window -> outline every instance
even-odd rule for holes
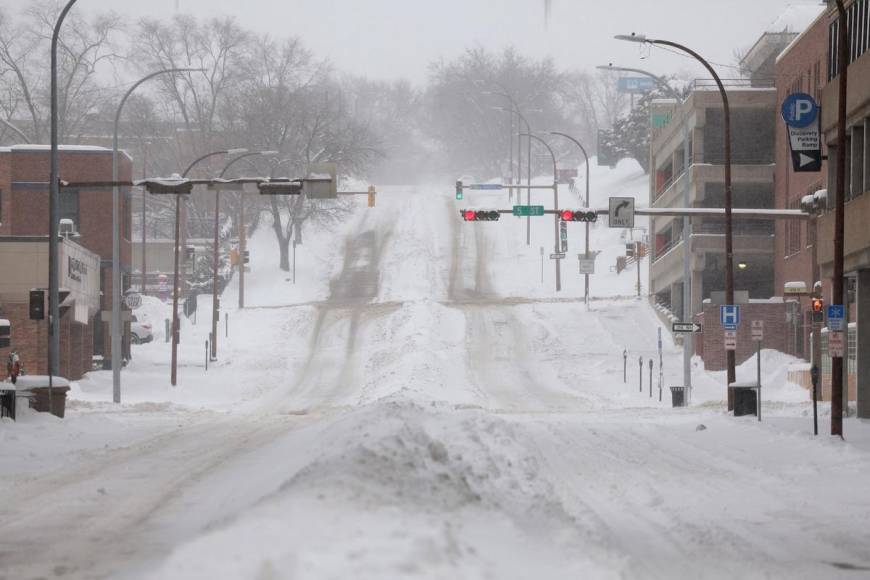
[[[870,0],[856,0],[847,9],[847,25],[849,36],[848,64],[850,64],[865,53],[870,47]],[[840,63],[838,62],[839,36],[839,18],[830,24],[829,31],[828,77],[829,81],[839,74]]]
[[[72,219],[78,231],[80,227],[79,210],[79,190],[65,189],[60,192],[59,198],[60,202],[59,207],[59,219]]]
[[[0,190],[0,223],[2,223],[3,219],[3,193],[1,188]]]

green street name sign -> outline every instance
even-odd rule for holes
[[[545,215],[544,206],[535,206],[517,205],[513,207],[513,215],[520,217],[539,217]]]

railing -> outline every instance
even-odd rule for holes
[[[766,78],[746,79],[721,79],[723,86],[727,88],[775,88],[775,78]],[[718,86],[714,79],[706,78],[693,79],[692,85],[692,89],[698,91],[718,90]]]

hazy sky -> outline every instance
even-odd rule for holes
[[[560,68],[589,68],[610,62],[627,66],[641,66],[657,73],[696,69],[693,63],[680,57],[612,40],[614,34],[636,32],[685,43],[717,63],[734,64],[734,49],[747,47],[791,4],[821,4],[816,0],[553,0],[553,16],[548,30],[544,25],[544,0],[259,0],[178,0],[182,11],[200,15],[226,14],[235,16],[244,26],[275,36],[299,36],[319,56],[328,58],[340,69],[382,78],[406,77],[418,83],[425,80],[427,64],[435,59],[453,57],[467,47],[477,45],[498,49],[511,45],[528,55],[553,57]],[[170,15],[175,11],[176,0],[79,0],[74,10],[111,9],[133,17]],[[15,8],[28,0],[0,0],[0,5]],[[734,71],[722,69],[724,75]]]

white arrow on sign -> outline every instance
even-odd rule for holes
[[[689,323],[673,322],[672,325],[672,332],[677,333],[696,333],[701,332],[702,328],[700,324],[694,323]]]
[[[800,167],[803,167],[810,164],[810,163],[814,163],[816,161],[814,158],[807,155],[803,153],[799,153],[799,163]]]

